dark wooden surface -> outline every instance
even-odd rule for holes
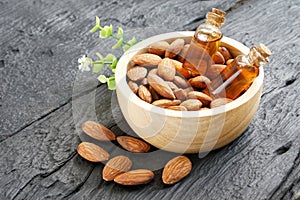
[[[253,0],[205,1],[193,0],[165,1],[143,0],[113,1],[89,0],[85,1],[23,0],[0,0],[0,7],[0,75],[1,86],[0,91],[0,200],[13,199],[288,199],[296,199],[300,191],[300,104],[299,99],[300,89],[300,2],[292,0]],[[193,163],[193,170],[187,178],[172,187],[164,186],[160,178],[162,170],[155,170],[155,178],[149,185],[136,187],[124,187],[101,180],[102,164],[93,164],[81,159],[75,151],[80,141],[78,127],[83,120],[95,119],[119,134],[124,134],[116,124],[127,127],[120,116],[114,93],[107,90],[105,85],[99,85],[90,73],[78,73],[77,60],[80,55],[99,50],[105,54],[111,51],[109,45],[87,31],[94,25],[94,18],[97,14],[105,25],[112,23],[115,27],[121,26],[129,33],[139,38],[144,38],[160,33],[181,30],[194,30],[203,20],[205,14],[213,6],[227,11],[227,21],[222,30],[225,35],[233,38],[249,46],[262,42],[269,46],[273,52],[270,63],[265,68],[265,85],[258,113],[244,134],[232,143],[199,159],[197,155],[189,155]]]

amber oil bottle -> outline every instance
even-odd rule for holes
[[[184,62],[183,67],[195,73],[196,74],[205,75],[207,70],[212,64],[212,57],[217,51],[219,47],[220,41],[223,35],[220,28],[225,21],[225,16],[224,18],[225,12],[214,8],[213,7],[212,12],[208,12],[206,16],[206,22],[200,25],[195,32],[194,36],[191,41],[191,45],[190,46]]]

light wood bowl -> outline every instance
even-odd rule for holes
[[[144,40],[133,47],[124,54],[120,59],[118,63],[115,76],[116,80],[116,89],[119,105],[124,116],[130,127],[143,139],[157,148],[172,152],[185,153],[194,153],[207,152],[221,147],[231,142],[241,135],[249,125],[255,114],[258,108],[260,100],[263,84],[264,73],[262,68],[260,68],[259,76],[255,80],[251,86],[241,97],[226,105],[208,110],[196,111],[176,111],[160,108],[147,103],[142,100],[133,93],[128,86],[126,80],[126,74],[128,67],[133,66],[130,61],[133,56],[139,53],[146,52],[145,48],[156,41],[166,40],[170,42],[177,38],[182,38],[189,42],[194,33],[190,31],[186,32],[174,32],[158,35]],[[246,46],[234,40],[224,36],[220,45],[227,47],[232,53],[235,56],[242,54],[248,54],[249,50]]]

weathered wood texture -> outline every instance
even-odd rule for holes
[[[1,0],[0,5],[0,29],[1,33],[0,66],[1,79],[0,100],[0,199],[182,199],[293,199],[300,190],[300,140],[299,135],[300,125],[300,104],[299,99],[300,89],[300,59],[300,1],[265,0],[259,1],[252,0],[208,1],[189,0],[160,2],[156,1],[83,1]],[[92,164],[79,157],[76,152],[76,148],[80,141],[76,128],[83,120],[95,118],[118,134],[124,134],[115,123],[125,126],[117,106],[114,93],[107,90],[105,85],[98,85],[94,78],[86,74],[77,74],[77,58],[82,54],[96,51],[99,47],[104,54],[110,51],[109,47],[87,31],[93,26],[95,14],[100,16],[103,23],[110,23],[122,27],[140,38],[168,31],[181,30],[193,30],[202,21],[206,12],[213,6],[228,10],[227,21],[223,28],[224,34],[244,43],[248,46],[262,42],[272,49],[271,63],[265,67],[265,85],[260,108],[254,120],[242,136],[231,144],[200,159],[195,155],[189,155],[193,163],[193,169],[190,175],[180,183],[170,187],[164,186],[160,178],[161,170],[155,171],[155,180],[146,186],[134,187],[123,187],[100,180],[102,164]],[[116,152],[111,145],[103,145],[109,150]]]

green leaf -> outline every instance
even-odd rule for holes
[[[123,50],[124,52],[128,50],[131,46],[130,46],[126,44],[126,45],[123,46]]]
[[[111,69],[111,70],[114,74],[116,71],[115,67],[114,69]]]
[[[116,44],[112,47],[112,49],[116,49],[120,47],[122,46],[120,45],[122,45],[124,40],[122,39],[124,38],[120,38]]]
[[[99,26],[97,25],[93,27],[90,31],[92,33],[93,33],[99,29]]]
[[[104,59],[103,55],[97,52],[96,55],[97,56],[99,57],[100,61],[103,61]]]
[[[135,45],[137,41],[135,37],[134,37],[129,41],[128,42],[131,46]]]
[[[105,61],[109,62],[113,62],[114,58],[115,60],[116,58],[117,57],[112,54],[109,54],[105,57]]]
[[[95,73],[99,73],[102,69],[104,65],[105,64],[99,64],[101,63],[97,64],[99,63],[95,64],[94,63],[94,67],[93,72]]]
[[[106,83],[108,80],[108,78],[104,75],[100,75],[100,77],[99,75],[97,79],[102,83]]]
[[[116,58],[115,58],[112,63],[111,65],[111,69],[115,69],[117,65],[118,61]]]
[[[111,23],[109,27],[107,26],[108,27],[107,30],[108,35],[111,36],[113,32],[113,27]]]
[[[100,19],[97,15],[96,18],[96,26],[100,26]]]
[[[104,29],[103,28],[100,32],[100,38],[108,38],[109,36],[106,30]]]
[[[110,77],[109,79],[108,77],[107,86],[108,84],[108,89],[111,90],[115,90],[116,88],[115,77]]]
[[[118,39],[123,38],[123,34],[124,36],[123,31],[123,30],[120,26],[118,29],[117,37]]]

